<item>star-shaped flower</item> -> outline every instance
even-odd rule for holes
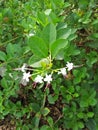
[[[67,62],[66,66],[68,70],[68,71],[72,70],[74,66],[73,63],[71,63]]]
[[[25,72],[27,68],[26,69],[27,65],[25,62],[21,68],[16,68],[13,70]]]
[[[64,77],[67,73],[66,68],[61,68],[59,72],[58,73],[58,74],[62,74]]]
[[[29,77],[31,77],[31,76],[30,72],[26,73],[25,71],[23,74],[23,80],[26,80],[26,82],[29,82]]]
[[[43,77],[39,75],[37,75],[37,76],[34,80],[34,82],[39,83],[43,83]]]
[[[48,83],[49,85],[52,80],[52,75],[51,74],[49,75],[46,74],[46,78],[45,76],[44,81]]]
[[[26,86],[27,84],[28,81],[29,83],[29,77],[31,77],[31,76],[30,72],[26,73],[25,71],[23,74],[23,76],[20,82],[23,86]]]

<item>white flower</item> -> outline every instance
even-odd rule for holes
[[[43,77],[39,75],[37,75],[37,77],[33,80],[37,83],[43,83]]]
[[[24,81],[29,82],[29,77],[31,77],[31,76],[30,72],[26,73],[25,71],[23,74],[23,80],[26,80]]]
[[[73,63],[71,63],[67,62],[66,66],[68,70],[68,71],[72,70],[74,66]]]
[[[25,86],[27,85],[27,82],[29,82],[29,77],[31,77],[31,76],[30,72],[26,73],[25,71],[23,74],[23,76],[20,82],[20,83]]]
[[[51,74],[49,75],[46,74],[46,78],[45,76],[44,81],[48,83],[49,85],[52,80],[52,75]]]
[[[25,70],[27,66],[28,65],[24,63],[20,70],[23,72],[25,72]]]
[[[58,73],[58,74],[62,74],[64,77],[67,73],[66,68],[61,68],[59,72]]]
[[[6,67],[2,66],[1,68],[0,66],[0,75],[1,77],[5,76],[6,71],[7,71]]]
[[[29,35],[29,37],[34,36],[34,33],[29,33],[28,37]]]
[[[27,68],[26,69],[27,65],[25,62],[21,68],[17,68],[13,69],[17,71],[18,70],[24,72],[25,72],[25,71]]]

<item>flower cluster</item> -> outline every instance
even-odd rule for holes
[[[57,72],[58,74],[62,74],[65,78],[66,76],[68,71],[71,71],[74,67],[73,63],[67,62],[66,66],[63,68],[56,69],[56,71],[54,70],[52,70],[51,74],[45,73],[44,75],[44,71],[42,74],[38,74],[38,75],[36,73],[35,74],[31,74],[31,70],[33,69],[28,68],[27,64],[22,64],[24,65],[20,68],[13,69],[15,70],[19,70],[23,72],[23,74],[22,78],[20,82],[22,85],[26,86],[30,79],[30,77],[34,76],[33,75],[37,75],[34,79],[33,78],[33,83],[35,87],[37,83],[38,84],[41,84],[45,82],[46,82],[47,85],[51,84],[52,80],[53,80],[52,76],[53,72]]]
[[[39,75],[37,75],[37,76],[34,80],[34,82],[39,83],[43,83],[44,81],[48,83],[49,85],[52,80],[52,75],[51,74],[47,75],[47,73],[45,78]]]
[[[73,69],[74,67],[73,63],[71,63],[67,62],[66,67],[60,69],[60,71],[58,71],[58,74],[62,74],[65,78],[67,74],[67,71],[69,71]]]
[[[22,78],[20,82],[22,85],[26,86],[30,79],[31,76],[32,78],[32,74],[31,73],[30,75],[30,70],[33,70],[31,69],[29,69],[27,65],[27,64],[24,63],[22,67],[21,68],[17,68],[13,70],[19,70],[23,72],[23,74]],[[33,81],[35,82],[33,83],[37,83],[35,84],[39,83],[42,84],[40,83],[47,82],[47,84],[50,84],[52,80],[52,76],[53,75],[49,74],[50,75],[46,74],[45,77],[40,76],[42,75],[37,75]],[[26,72],[27,70],[28,72]],[[28,70],[29,70],[29,71],[28,71]]]
[[[46,74],[45,77],[41,76],[42,75],[37,75],[37,76],[34,80],[33,87],[35,88],[37,84],[40,84],[46,82],[46,87],[50,86],[52,79],[52,74],[48,74],[50,75]]]

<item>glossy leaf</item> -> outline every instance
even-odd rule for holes
[[[53,43],[56,39],[56,28],[54,24],[49,24],[43,29],[42,36],[43,38],[45,43],[46,43],[49,48],[50,45],[49,44]]]
[[[46,106],[42,111],[43,116],[47,116],[49,113],[50,111]]]
[[[51,53],[53,60],[55,58],[60,51],[60,50],[64,48],[68,45],[68,41],[63,39],[59,39],[57,40],[53,43],[51,45]]]
[[[43,40],[41,38],[34,36],[35,37],[31,37],[29,40],[28,44],[30,48],[34,55],[35,55],[39,58],[46,58],[48,55],[48,50],[47,46]]]
[[[2,61],[6,61],[6,57],[7,58],[5,53],[2,51],[0,51],[0,60]]]
[[[86,124],[87,128],[90,130],[96,130],[96,123],[94,119],[92,119],[88,120],[88,122]]]

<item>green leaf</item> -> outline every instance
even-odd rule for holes
[[[78,124],[74,124],[76,125],[73,125],[73,130],[78,130]]]
[[[68,2],[64,2],[65,6],[64,4],[64,7],[67,8],[72,5]]]
[[[88,122],[86,124],[87,128],[90,130],[97,130],[96,127],[96,123],[94,119],[92,119],[88,120]]]
[[[51,13],[52,9],[46,9],[44,13],[47,15],[49,15]]]
[[[45,66],[49,64],[50,63],[48,57],[46,58],[42,58],[41,60],[37,59],[38,58],[34,56],[36,55],[34,55],[30,57],[29,61],[29,65],[35,68],[44,67]],[[44,65],[44,66],[43,66],[43,65]]]
[[[48,122],[51,127],[53,126],[53,119],[49,116],[47,119]]]
[[[70,95],[66,95],[66,97],[67,101],[71,101],[72,100],[72,96]]]
[[[79,0],[78,5],[79,3],[79,7],[85,9],[89,3],[89,1],[87,0]]]
[[[98,39],[98,33],[94,33],[90,36],[93,38],[94,38]]]
[[[53,43],[56,39],[56,28],[54,24],[48,24],[44,29],[42,33],[42,36],[45,42],[45,44],[46,42],[48,47],[49,45],[49,44]]]
[[[91,21],[90,17],[92,13],[92,11],[89,11],[86,13],[85,14],[81,19],[80,17],[79,22],[83,22],[81,23],[87,24]]]
[[[74,34],[71,34],[68,38],[69,41],[71,41],[77,38],[77,36],[74,32]]]
[[[55,58],[58,53],[59,53],[61,49],[65,48],[68,44],[68,41],[64,39],[60,39],[56,40],[53,44],[52,42],[51,49],[51,53],[53,60]]]
[[[24,125],[22,128],[22,130],[29,130],[28,126]]]
[[[61,30],[65,28],[67,28],[67,24],[65,23],[61,23],[63,22],[59,23],[58,23],[57,27],[57,31]]]
[[[49,15],[49,19],[51,23],[57,24],[60,20],[54,12],[52,11]]]
[[[87,46],[92,47],[90,48],[95,48],[96,49],[97,48],[98,50],[98,40],[96,40],[96,41],[88,43],[87,42]]]
[[[35,37],[30,37],[29,42],[28,40],[28,44],[31,50],[34,54],[36,56],[39,58],[46,58],[48,55],[48,49],[45,43],[41,38],[34,36]]]
[[[87,117],[92,118],[94,115],[94,113],[92,112],[88,112],[87,115]]]
[[[0,60],[2,61],[6,61],[6,54],[2,51],[0,51]]]
[[[80,112],[77,114],[78,118],[83,119],[84,115],[84,113]]]
[[[78,127],[80,128],[84,128],[84,126],[83,122],[78,122]]]
[[[74,86],[69,86],[68,90],[70,93],[74,93],[75,89]]]
[[[37,112],[34,118],[35,129],[37,129],[39,125],[41,115],[40,112]]]
[[[11,58],[14,56],[14,45],[11,43],[9,43],[6,48],[7,55],[10,59]]]
[[[62,96],[65,98],[66,98],[65,91],[66,93],[66,88],[63,86],[60,87],[60,88]]]
[[[8,88],[8,84],[6,78],[3,78],[1,81],[2,88],[3,87],[7,89]]]
[[[47,116],[49,113],[50,111],[46,106],[42,111],[43,116]]]
[[[46,26],[48,22],[48,21],[47,17],[43,11],[39,11],[41,12],[38,12],[37,16],[38,24],[39,22],[42,26]]]
[[[57,55],[55,59],[58,60],[63,60],[64,58],[64,49],[61,49]]]
[[[35,102],[36,103],[32,103],[32,105],[33,111],[37,113],[40,109],[40,108],[39,104]]]
[[[74,84],[79,84],[77,83],[81,82],[82,78],[83,78],[87,75],[86,74],[87,69],[84,67],[85,68],[80,68],[80,70],[76,69],[77,70],[73,70],[73,73],[75,77],[74,80]]]
[[[47,125],[43,125],[40,129],[41,130],[54,130],[52,128]]]
[[[98,56],[96,51],[91,51],[91,52],[87,54],[86,59],[87,57],[87,61],[86,62],[89,67],[92,67],[93,64],[97,62]]]
[[[74,93],[73,96],[73,97],[77,97],[75,98],[79,97],[79,94],[78,93]]]
[[[57,99],[58,99],[58,95],[52,96],[53,95],[48,95],[48,100],[50,104],[54,104]]]
[[[40,58],[35,55],[32,55],[29,59],[28,64],[33,67],[32,64],[34,64],[40,61]],[[39,67],[39,65],[38,65],[35,67]]]
[[[95,19],[92,23],[92,25],[98,24],[98,19]]]
[[[97,100],[93,98],[91,99],[89,99],[89,103],[91,106],[95,106],[97,104]]]
[[[66,28],[58,30],[57,34],[57,38],[63,39],[67,39],[71,34],[72,32],[70,31],[73,31],[69,28]]]

